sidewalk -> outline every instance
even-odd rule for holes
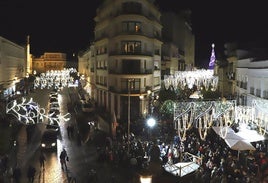
[[[17,158],[18,142],[17,140],[20,139],[20,132],[23,126],[23,125],[17,123],[11,122],[12,125],[3,124],[2,123],[0,128],[1,150],[0,154],[1,153],[0,157],[6,155],[8,156],[7,169],[8,171],[11,167],[12,169],[16,166],[17,162]],[[8,174],[4,172],[0,172],[0,177],[2,176],[2,179],[0,178],[0,183],[1,181],[5,182],[9,182],[7,180],[9,175]]]

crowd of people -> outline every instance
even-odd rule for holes
[[[103,148],[99,148],[99,161],[106,161],[110,162],[114,165],[124,165],[124,162],[128,162],[131,166],[135,167],[135,170],[139,170],[148,167],[153,157],[157,156],[161,160],[160,165],[162,166],[167,163],[174,164],[183,160],[181,155],[186,152],[198,157],[202,160],[197,162],[200,166],[198,170],[192,175],[194,181],[195,177],[200,182],[241,182],[245,183],[264,182],[267,178],[268,168],[268,155],[267,140],[252,143],[256,149],[255,151],[243,151],[239,152],[239,157],[237,151],[230,148],[221,137],[216,134],[211,128],[205,140],[201,140],[197,129],[193,128],[187,132],[186,139],[182,141],[179,136],[175,136],[172,141],[166,141],[160,140],[159,136],[152,141],[145,141],[132,134],[129,142],[127,139],[127,135],[125,134],[118,138],[113,139],[109,137],[106,140],[105,146]],[[160,151],[152,151],[152,147],[156,145]]]

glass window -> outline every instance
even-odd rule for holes
[[[140,32],[141,30],[141,24],[142,23],[133,21],[129,21],[127,22],[123,22],[122,24],[122,28],[124,32]]]
[[[122,52],[127,53],[139,53],[141,50],[141,42],[139,41],[122,41]]]

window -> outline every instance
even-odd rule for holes
[[[122,47],[121,46],[121,51],[124,53],[140,53],[141,51],[141,42],[139,41],[122,41],[121,45]]]
[[[147,83],[146,82],[146,78],[144,78],[144,87],[148,86],[146,85]]]
[[[136,79],[132,78],[134,79],[121,79],[121,81],[122,89],[128,91],[130,88],[130,92],[139,91],[140,89],[140,79]]]
[[[135,32],[137,33],[141,31],[141,23],[139,22],[135,22],[136,21],[132,22],[123,22],[122,25],[123,32]]]
[[[135,2],[125,2],[122,7],[124,12],[129,13],[137,13],[137,14],[141,13],[142,7],[141,3]]]

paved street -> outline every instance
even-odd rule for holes
[[[19,132],[17,146],[17,157],[12,160],[14,168],[16,161],[22,170],[21,183],[27,183],[27,170],[29,165],[33,165],[37,170],[34,182],[39,183],[66,183],[71,182],[70,178],[75,178],[77,183],[89,183],[90,170],[94,169],[97,173],[97,178],[99,183],[112,183],[112,177],[114,177],[116,183],[139,183],[138,174],[134,174],[134,179],[129,166],[118,166],[105,162],[98,161],[98,156],[96,144],[102,144],[106,143],[101,138],[97,138],[92,127],[90,133],[90,135],[96,137],[93,141],[90,137],[86,142],[79,144],[77,140],[77,132],[76,123],[86,123],[93,118],[93,114],[84,113],[74,107],[75,101],[79,100],[76,89],[67,89],[67,88],[60,92],[59,99],[61,115],[68,113],[68,108],[71,112],[71,120],[67,122],[61,121],[60,124],[60,134],[58,138],[58,146],[56,152],[46,152],[45,155],[46,161],[44,170],[40,169],[39,159],[40,153],[40,142],[41,136],[45,129],[45,125],[41,123],[37,124],[34,132],[30,141],[27,142],[26,126],[24,125]],[[30,93],[27,97],[27,101],[32,97],[34,101],[38,103],[42,109],[43,108],[48,109],[48,95],[51,90],[44,89],[42,90],[38,89],[34,93]],[[69,159],[67,163],[68,170],[62,170],[59,159],[59,154],[64,147],[66,149]],[[172,183],[179,182],[166,173],[165,175],[159,175],[154,179],[153,183]],[[75,127],[74,137],[69,138],[67,132],[67,126],[72,123]],[[67,103],[72,103],[72,106],[67,107]],[[189,180],[185,181],[179,181],[181,182],[189,182]],[[75,120],[79,118],[79,122]],[[8,183],[11,181],[5,181]]]
[[[60,126],[61,135],[59,136],[58,143],[57,152],[45,152],[46,161],[44,170],[40,169],[39,161],[40,149],[39,150],[41,136],[45,128],[45,125],[41,123],[36,125],[36,128],[29,143],[27,143],[26,126],[24,125],[19,132],[17,146],[17,158],[13,160],[13,166],[17,162],[22,171],[21,183],[25,183],[28,182],[27,177],[27,169],[29,165],[33,165],[37,170],[34,182],[45,183],[61,183],[68,182],[68,177],[76,178],[77,182],[87,182],[90,170],[94,168],[97,172],[99,182],[108,182],[111,180],[111,176],[114,175],[119,182],[127,182],[127,174],[120,175],[120,171],[122,174],[122,168],[118,167],[114,167],[109,165],[96,162],[97,154],[95,146],[92,142],[83,143],[79,145],[76,137],[69,139],[66,131],[67,125],[71,123],[74,124],[76,123],[75,113],[73,113],[70,121],[66,122],[61,121]],[[48,94],[50,90],[43,89],[45,90],[37,90],[26,97],[28,99],[33,98],[33,100],[39,104],[41,108],[45,108],[47,111],[48,105]],[[70,100],[67,88],[60,93],[59,99],[61,114],[67,114],[67,104]],[[59,154],[63,148],[65,148],[70,159],[68,163],[67,162],[68,170],[66,171],[62,171],[59,159]],[[72,100],[77,100],[75,94],[71,94]],[[90,119],[90,117],[83,114],[79,114],[84,116],[85,119]]]

